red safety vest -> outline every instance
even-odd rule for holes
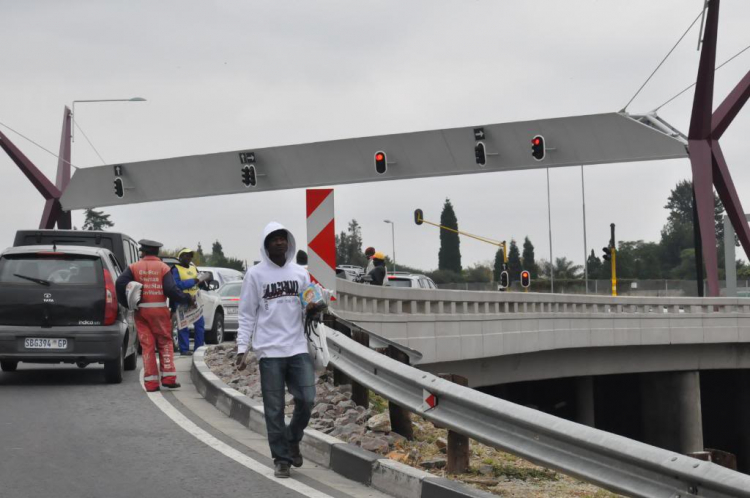
[[[143,285],[140,308],[145,304],[162,304],[166,307],[166,299],[163,288],[163,279],[166,274],[170,272],[170,268],[156,256],[147,256],[139,261],[131,265],[130,268],[135,280]],[[147,307],[155,307],[153,306],[144,306]]]

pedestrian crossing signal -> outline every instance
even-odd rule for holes
[[[384,174],[387,170],[387,157],[384,151],[379,151],[375,153],[374,159],[375,169],[378,174]]]
[[[242,183],[247,187],[255,187],[257,183],[257,177],[255,167],[254,165],[245,165],[242,169]]]
[[[546,153],[545,142],[544,136],[538,135],[532,139],[532,155],[536,161],[542,161],[545,157]]]
[[[115,193],[118,198],[123,198],[124,196],[124,186],[122,178],[117,177],[114,181],[114,191]]]

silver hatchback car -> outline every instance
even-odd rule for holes
[[[237,335],[238,327],[238,308],[240,299],[240,295],[243,282],[241,280],[227,283],[220,287],[216,292],[221,300],[221,304],[225,311],[224,328],[225,333]]]

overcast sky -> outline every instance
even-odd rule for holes
[[[64,106],[81,99],[147,98],[145,102],[76,104],[76,119],[108,164],[354,137],[616,111],[622,108],[699,12],[704,0],[434,1],[127,1],[0,1],[0,120],[51,150],[58,151]],[[497,239],[533,240],[538,258],[549,258],[545,169],[341,186],[336,188],[336,229],[340,232],[353,217],[362,225],[364,242],[392,255],[390,227],[382,219],[396,221],[396,261],[429,270],[437,267],[438,229],[413,224],[413,209],[422,207],[426,219],[438,221],[445,198],[451,198],[462,230]],[[136,238],[153,238],[172,248],[222,241],[226,254],[251,261],[257,258],[261,230],[271,219],[285,224],[305,244],[305,190],[289,190],[105,208],[118,229]],[[617,223],[618,240],[658,240],[668,212],[662,207],[677,181],[691,177],[688,159],[585,167],[588,245],[599,253],[609,236],[609,223]],[[580,167],[550,170],[554,256],[584,261]],[[16,229],[38,227],[44,200],[4,153],[0,150],[0,248],[11,245]],[[699,60],[697,25],[628,110],[648,112],[694,81]],[[726,133],[721,143],[746,212],[750,207],[750,109],[745,109]],[[723,0],[717,61],[722,62],[749,44],[750,3],[744,0]],[[716,73],[716,107],[750,67],[750,50]],[[692,90],[659,111],[662,117],[687,134]],[[57,160],[6,129],[1,129],[53,180]],[[465,238],[461,245],[464,267],[493,259],[494,247]],[[80,134],[76,134],[72,162],[81,168],[103,164]],[[82,226],[83,212],[73,212],[74,225]]]

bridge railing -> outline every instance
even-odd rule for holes
[[[511,292],[488,292],[414,289],[365,285],[341,280],[337,284],[337,298],[336,309],[342,312],[405,315],[502,314],[527,313],[543,314],[556,313],[585,314],[612,313],[621,314],[700,314],[750,313],[750,298],[686,298],[664,297],[620,297]]]
[[[332,365],[357,383],[370,389],[405,409],[419,414],[432,422],[490,446],[504,450],[533,462],[629,496],[656,498],[671,498],[683,496],[736,497],[750,497],[750,477],[713,464],[562,419],[461,386],[387,357],[349,338],[343,333],[328,328],[328,341]],[[426,391],[437,396],[437,407],[425,411],[422,406]],[[338,317],[346,327],[347,321]]]

